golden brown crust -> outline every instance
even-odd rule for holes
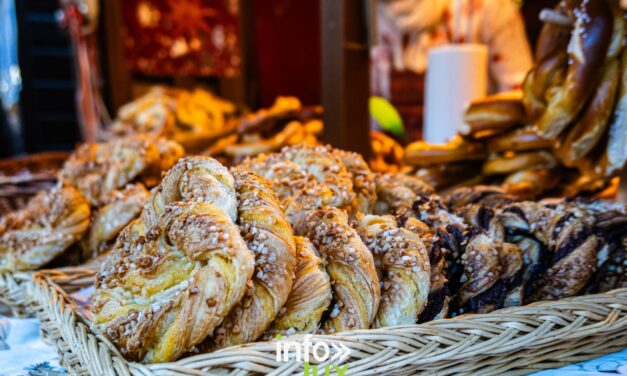
[[[546,168],[555,166],[557,162],[556,158],[548,151],[538,151],[536,152],[523,152],[505,156],[495,155],[486,161],[483,167],[483,173],[487,175],[509,174],[532,168]]]
[[[469,127],[462,129],[461,133],[466,135],[475,134],[486,130],[502,132],[526,122],[526,115],[525,108],[522,101],[522,92],[517,91],[501,93],[472,101],[469,106],[464,115],[464,120]]]
[[[323,313],[330,307],[332,296],[331,283],[322,260],[309,240],[305,237],[295,236],[297,259],[296,273],[293,287],[286,302],[273,322],[264,335],[264,339],[273,339],[278,334],[315,333],[319,328]]]
[[[49,262],[79,240],[88,229],[90,212],[89,203],[75,188],[67,186],[57,186],[48,191],[40,191],[22,210],[10,213],[0,218],[0,271],[17,271],[34,270],[43,266]]]
[[[520,151],[525,151],[543,149],[550,149],[552,144],[551,141],[539,135],[528,127],[522,127],[490,139],[488,143],[488,151],[493,152]]]
[[[120,190],[116,190],[103,197],[102,204],[92,215],[91,225],[85,237],[81,240],[80,245],[87,259],[95,257],[109,249],[117,236],[122,230],[127,225],[139,215],[149,196],[149,192],[140,184],[129,185]]]
[[[430,287],[430,273],[429,257],[425,246],[419,236],[404,228],[398,228],[394,216],[384,216],[366,215],[359,219],[357,226],[357,230],[365,244],[373,254],[380,275],[381,287],[381,299],[377,314],[372,326],[376,328],[396,325],[415,324],[426,305]]]
[[[409,144],[406,148],[404,162],[411,165],[422,166],[426,166],[463,161],[479,159],[484,159],[486,155],[483,144],[478,142],[468,140],[462,138],[458,135],[446,144],[442,145],[436,144],[430,144],[423,141],[419,141]]]
[[[353,177],[337,154],[328,146],[320,146],[312,147],[304,145],[283,148],[280,153],[262,155],[245,161],[236,168],[252,171],[267,179],[272,185],[291,224],[295,226],[300,222],[307,212],[327,206],[345,208],[353,204],[356,197],[353,187]]]
[[[374,207],[377,197],[375,180],[375,176],[370,170],[367,163],[364,160],[362,156],[357,153],[334,149],[333,153],[337,155],[345,166],[353,178],[353,189],[356,195],[355,201],[353,204],[355,211],[363,213],[370,213]]]
[[[583,113],[578,119],[567,131],[568,132],[564,139],[560,141],[559,147],[556,150],[556,154],[562,163],[570,167],[575,166],[577,161],[591,152],[606,132],[615,102],[619,79],[619,61],[613,60],[604,67],[600,84]]]
[[[599,73],[605,61],[613,32],[613,12],[607,1],[583,1],[578,3],[574,9],[575,25],[568,45],[568,69],[563,83],[557,92],[549,100],[545,111],[536,122],[541,133],[548,138],[555,138],[575,119],[596,88],[600,77]]]
[[[397,173],[388,173],[384,174],[377,174],[375,180],[378,199],[374,209],[375,213],[382,215],[389,214],[402,215],[410,209],[418,196],[428,196],[434,193],[434,189],[429,185],[418,178],[403,174]]]
[[[238,224],[248,247],[255,255],[255,272],[252,279],[252,286],[243,298],[216,330],[216,334],[213,340],[213,348],[219,348],[256,341],[276,317],[285,303],[292,288],[296,261],[296,248],[291,227],[279,206],[278,201],[267,182],[252,172],[235,170],[234,174],[238,199]]]
[[[349,224],[347,214],[342,210],[327,207],[322,209],[310,212],[296,231],[300,234],[308,237],[319,251],[326,264],[326,269],[332,282],[335,303],[326,322],[323,323],[322,332],[327,333],[334,333],[343,331],[369,328],[375,317],[380,302],[380,288],[373,257],[356,232]]]
[[[73,152],[65,163],[59,175],[60,180],[65,184],[75,186],[96,207],[107,195],[116,189],[120,189],[137,178],[144,172],[161,165],[160,153],[156,143],[146,136],[139,135],[117,139],[104,143],[83,145]]]
[[[237,203],[235,199],[234,179],[226,169],[213,159],[200,157],[187,157],[178,162],[153,191],[139,218],[126,227],[118,238],[112,254],[107,259],[97,277],[94,301],[95,327],[108,337],[129,358],[147,363],[172,361],[205,339],[230,311],[242,297],[254,270],[254,256],[248,249],[236,224]]]

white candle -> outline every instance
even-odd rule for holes
[[[425,90],[424,140],[433,143],[444,143],[455,135],[464,124],[463,113],[469,101],[486,95],[488,82],[488,50],[485,45],[475,44],[450,44],[433,48],[429,51]]]

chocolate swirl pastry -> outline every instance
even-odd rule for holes
[[[553,208],[540,203],[530,202],[522,202],[507,206],[498,215],[500,224],[511,234],[521,234],[535,238],[547,248],[548,254],[548,268],[542,274],[535,284],[530,300],[559,299],[578,294],[588,282],[595,268],[600,241],[599,237],[592,231],[593,225],[593,219],[582,210],[571,206],[559,205]]]

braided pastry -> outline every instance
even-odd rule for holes
[[[149,196],[149,192],[140,184],[129,185],[120,190],[116,190],[111,192],[103,198],[101,206],[93,213],[90,228],[86,235],[79,243],[84,253],[85,259],[96,257],[111,247],[111,243],[123,229],[127,225],[139,215]]]
[[[92,205],[96,206],[112,191],[122,188],[145,172],[153,170],[158,166],[159,170],[164,167],[160,152],[156,143],[146,136],[138,135],[114,140],[106,143],[82,145],[70,155],[60,172],[59,179],[65,184],[74,186],[79,189],[84,196],[89,199]]]
[[[577,294],[586,285],[594,270],[599,239],[591,230],[592,226],[588,217],[581,210],[563,205],[551,208],[539,203],[529,202],[521,202],[506,207],[498,215],[500,223],[509,231],[529,234],[546,246],[550,255],[550,261],[547,269],[537,281],[531,300],[544,299],[559,299]]]
[[[380,287],[373,257],[356,232],[349,224],[347,213],[339,209],[326,207],[322,209],[310,212],[297,229],[300,234],[308,237],[319,251],[326,264],[326,268],[331,280],[335,302],[327,320],[323,324],[321,331],[329,334],[343,331],[369,328],[376,315],[380,299]]]
[[[67,186],[58,186],[48,191],[42,191],[29,201],[26,207],[19,211],[10,213],[0,218],[0,272],[34,270],[45,265],[63,252],[82,237],[89,227],[90,210],[88,201],[74,188]]]
[[[522,101],[522,92],[518,91],[501,93],[472,101],[464,114],[464,120],[467,125],[459,133],[469,135],[487,131],[496,132],[501,132],[526,122],[526,117],[525,108]]]
[[[108,337],[129,358],[147,363],[172,361],[205,339],[241,299],[254,270],[254,256],[248,249],[235,223],[237,208],[234,178],[224,167],[211,158],[189,157],[181,160],[166,175],[160,185],[153,190],[139,218],[124,229],[118,238],[111,255],[103,265],[97,277],[94,298],[95,327]]]
[[[373,327],[382,327],[407,324],[415,324],[426,305],[429,292],[430,274],[429,260],[426,248],[419,236],[404,228],[398,228],[394,216],[384,216],[366,215],[361,218],[357,225],[357,230],[365,244],[372,251],[380,276],[382,289],[381,294],[381,299]]]
[[[301,145],[283,148],[280,153],[261,155],[253,159],[247,159],[237,168],[255,172],[270,181],[291,224],[298,225],[307,212],[327,206],[342,208],[351,207],[356,197],[353,187],[353,177],[338,155],[329,146],[319,146],[313,147]]]
[[[483,173],[487,175],[509,174],[532,168],[547,168],[555,166],[557,162],[556,158],[548,151],[534,151],[530,152],[525,152],[502,156],[500,155],[493,156],[487,160],[483,166]]]
[[[621,58],[621,73],[619,85],[619,91],[617,97],[616,105],[609,125],[607,146],[606,148],[607,168],[605,172],[608,175],[616,174],[622,169],[627,159],[627,48],[624,47]]]
[[[430,287],[426,306],[420,315],[418,321],[420,323],[442,318],[445,318],[448,313],[449,298],[448,283],[446,275],[446,261],[442,249],[442,244],[439,237],[434,233],[440,230],[434,231],[427,224],[414,217],[410,217],[405,219],[403,227],[417,235],[421,238],[427,249],[429,257],[430,273]]]
[[[446,144],[442,145],[436,144],[432,144],[422,141],[418,141],[410,144],[406,147],[405,152],[404,162],[411,165],[422,166],[426,166],[479,159],[484,159],[486,155],[483,144],[465,139],[457,135]]]
[[[554,138],[562,133],[565,128],[572,123],[597,87],[600,76],[601,69],[606,59],[613,33],[613,12],[607,1],[578,1],[573,11],[575,18],[575,25],[568,45],[568,66],[563,84],[549,100],[546,109],[535,123],[542,134],[548,138]]]
[[[377,194],[376,190],[375,177],[361,155],[357,153],[334,149],[333,153],[337,155],[346,167],[348,171],[353,177],[353,188],[356,195],[355,203],[353,205],[356,211],[363,213],[371,213],[377,199]]]
[[[551,23],[546,23],[541,30],[537,43],[535,57],[536,65],[528,74],[523,84],[524,95],[523,100],[527,113],[531,121],[535,121],[545,112],[548,102],[560,88],[564,81],[568,59],[567,48],[571,34],[571,25]],[[570,11],[564,1],[556,6],[555,12],[568,19]]]
[[[407,175],[396,173],[388,173],[386,174],[377,174],[375,179],[376,185],[376,191],[378,196],[378,200],[375,206],[375,213],[380,214],[392,214],[401,216],[410,209],[418,196],[427,196],[434,193],[434,189],[430,186],[418,178]]]
[[[619,61],[613,60],[604,67],[600,84],[583,113],[567,132],[565,139],[561,140],[556,152],[560,159],[566,166],[573,167],[579,159],[589,154],[605,134],[615,102],[615,98],[619,81]]]
[[[296,245],[297,263],[294,284],[286,302],[273,322],[264,335],[264,339],[273,339],[277,334],[312,333],[318,330],[323,314],[330,306],[332,298],[331,283],[322,261],[310,241],[304,237],[297,236],[294,238]]]
[[[295,245],[291,227],[280,208],[277,200],[268,183],[254,173],[245,171],[234,171],[239,204],[238,209],[239,215],[238,222],[243,236],[250,250],[255,253],[256,263],[251,288],[240,303],[235,307],[216,331],[213,348],[219,348],[256,341],[276,317],[288,298],[292,287],[296,262]]]

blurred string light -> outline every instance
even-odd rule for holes
[[[5,109],[7,110],[17,104],[22,85],[21,76],[18,61],[17,41],[18,41],[16,15],[15,12],[15,4],[14,0],[0,0],[0,99]]]

